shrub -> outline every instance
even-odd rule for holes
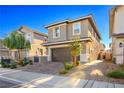
[[[32,65],[33,65],[33,61],[31,60],[29,60],[29,64]]]
[[[1,66],[4,68],[9,68],[13,69],[17,67],[16,62],[13,61],[15,60],[10,60],[10,62],[9,63],[5,61],[1,61]]]
[[[23,63],[25,65],[29,64],[29,60],[26,58],[24,58]]]
[[[124,70],[118,69],[119,70],[115,70],[109,71],[107,75],[110,77],[121,79],[124,79]]]
[[[66,63],[65,61],[64,66],[65,70],[69,70],[73,68],[73,65],[69,63]]]
[[[17,68],[17,66],[16,62],[11,62],[10,67],[12,69]]]
[[[24,66],[30,63],[30,62],[27,58],[23,58],[25,59],[19,61],[18,64],[22,66]]]
[[[78,61],[77,60],[76,65],[79,65],[80,63],[80,61]]]
[[[1,67],[5,68],[9,68],[10,66],[11,65],[3,61],[1,61]]]
[[[66,74],[68,72],[64,69],[63,69],[59,71],[59,74]]]
[[[17,63],[18,65],[22,65],[23,64],[23,60],[19,60]]]

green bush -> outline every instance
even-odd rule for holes
[[[33,65],[33,61],[31,60],[29,60],[29,64],[32,65]]]
[[[7,63],[3,61],[1,61],[1,66],[4,68],[9,68],[13,69],[17,67],[16,62],[13,60],[11,60],[10,63]]]
[[[29,64],[29,60],[26,58],[24,58],[23,63],[25,65]]]
[[[24,60],[20,60],[19,65],[24,66],[30,63],[30,61],[26,58],[22,59]]]
[[[80,61],[78,61],[77,60],[76,65],[79,65],[80,63]]]
[[[68,72],[64,69],[63,69],[59,71],[59,74],[66,74]]]
[[[73,68],[73,65],[69,63],[66,63],[65,61],[64,66],[65,70],[69,70]]]
[[[4,68],[9,68],[10,66],[10,64],[8,64],[3,61],[1,61],[1,66]]]
[[[10,67],[12,69],[17,68],[17,66],[16,62],[11,62]]]
[[[113,70],[108,72],[107,76],[119,79],[124,79],[124,70],[118,69],[117,70]]]

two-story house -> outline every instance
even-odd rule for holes
[[[46,26],[44,27],[48,29],[48,39],[47,43],[43,44],[44,45],[48,47],[48,61],[59,62],[71,61],[71,58],[69,44],[73,38],[78,37],[80,37],[81,45],[83,46],[80,52],[79,60],[82,62],[89,62],[93,60],[96,60],[100,51],[100,43],[101,37],[97,28],[94,20],[92,15],[87,15],[89,16],[86,16],[72,20],[65,20],[60,22],[54,23]]]
[[[31,49],[28,51],[22,51],[21,56],[22,54],[23,59],[25,57],[31,58],[33,61],[35,56],[37,57],[42,56],[46,56],[47,52],[47,50],[45,46],[42,46],[42,43],[45,43],[47,40],[47,35],[43,33],[33,30],[25,26],[21,26],[23,27],[20,27],[17,31],[25,36],[26,39],[30,41],[31,45]],[[12,53],[12,54],[14,58],[17,58],[16,55],[17,57],[16,53],[17,53],[16,49],[14,53],[14,49]]]
[[[113,61],[117,64],[123,64],[124,62],[124,6],[122,5],[118,6],[116,6],[110,10],[110,14],[109,19],[110,17],[109,25],[110,23],[110,28],[109,33],[110,31],[110,36],[112,39],[112,44],[111,42],[112,48],[112,57]]]

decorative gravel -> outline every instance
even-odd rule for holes
[[[63,76],[68,76],[77,78],[86,79],[93,80],[104,81],[114,83],[120,83],[124,84],[124,79],[117,79],[111,78],[106,75],[108,72],[109,71],[113,69],[120,69],[121,67],[108,61],[103,61],[105,62],[99,61],[93,61],[95,62],[81,64],[81,65],[75,68],[74,68],[71,70],[65,75]]]
[[[22,67],[16,68],[19,69],[20,69],[24,71],[36,72],[40,73],[49,74],[58,74],[59,71],[62,67],[63,69],[63,64],[59,62],[43,62],[39,63],[34,63],[33,65],[29,65]]]

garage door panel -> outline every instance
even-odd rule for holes
[[[60,48],[52,49],[52,61],[56,61],[54,62],[59,61],[60,62],[71,61],[70,49],[66,47],[67,48]]]

